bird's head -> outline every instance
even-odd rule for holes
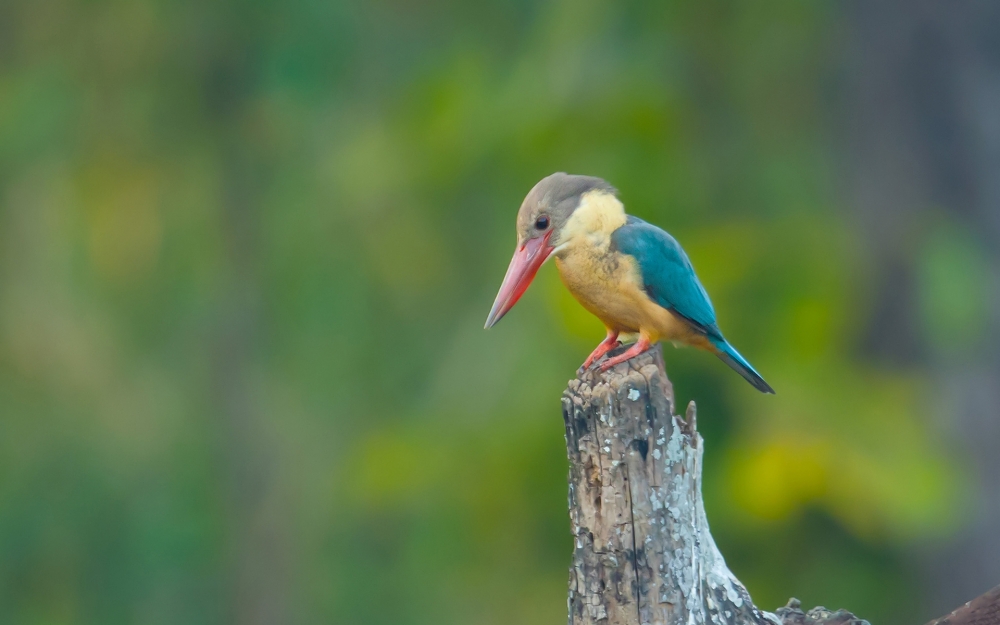
[[[594,191],[615,194],[614,188],[602,179],[588,176],[566,174],[560,172],[548,176],[537,183],[524,199],[517,216],[517,246],[498,294],[485,324],[486,329],[493,326],[512,308],[527,289],[542,264],[565,243],[566,233],[564,229],[586,193]]]

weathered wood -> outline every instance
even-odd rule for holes
[[[692,401],[684,418],[674,414],[672,387],[665,373],[660,346],[605,373],[591,369],[570,382],[562,401],[569,461],[569,507],[574,543],[568,599],[569,625],[664,625],[686,623],[723,625],[864,624],[847,612],[812,611],[804,615],[794,600],[777,615],[757,610],[741,582],[729,571],[709,531],[701,493],[703,442],[696,429],[696,411]]]
[[[1000,625],[1000,585],[984,594],[964,604],[949,614],[931,622],[926,625]]]
[[[800,602],[796,599],[792,598],[785,607],[779,608],[775,614],[781,619],[782,625],[868,625],[867,621],[859,619],[846,610],[831,611],[821,606],[812,609],[807,612],[802,611]]]

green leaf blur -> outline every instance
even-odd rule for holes
[[[919,588],[905,555],[915,545],[961,527],[966,474],[923,419],[924,382],[918,371],[876,366],[857,355],[870,305],[865,260],[837,192],[826,106],[836,69],[829,53],[839,18],[823,3],[526,2],[372,1],[13,0],[0,6],[0,622],[23,624],[173,623],[536,624],[563,622],[569,553],[560,390],[604,333],[546,267],[518,307],[490,332],[481,328],[513,248],[513,219],[522,197],[538,179],[556,170],[599,175],[617,185],[628,210],[671,231],[689,251],[729,337],[779,392],[762,397],[712,357],[685,349],[665,352],[680,402],[697,399],[706,448],[706,496],[719,547],[760,606],[773,610],[794,594],[806,604],[844,607],[883,625],[910,621],[899,606]],[[979,261],[956,229],[931,243],[922,272],[929,335],[940,340],[933,318],[973,323],[980,315],[973,284],[950,279]]]

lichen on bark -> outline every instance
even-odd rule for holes
[[[604,373],[591,369],[570,381],[562,400],[569,462],[569,510],[574,542],[568,597],[569,625],[669,625],[673,624],[750,625],[784,625],[780,616],[757,609],[745,588],[729,570],[710,533],[701,492],[703,442],[696,428],[696,410],[692,401],[683,417],[674,414],[673,390],[664,370],[661,347],[657,347]]]

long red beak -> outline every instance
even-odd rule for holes
[[[552,234],[551,230],[541,237],[531,238],[517,248],[511,261],[500,289],[485,324],[485,328],[489,328],[496,324],[516,303],[530,285],[538,270],[545,261],[554,250],[549,244],[549,239]]]

